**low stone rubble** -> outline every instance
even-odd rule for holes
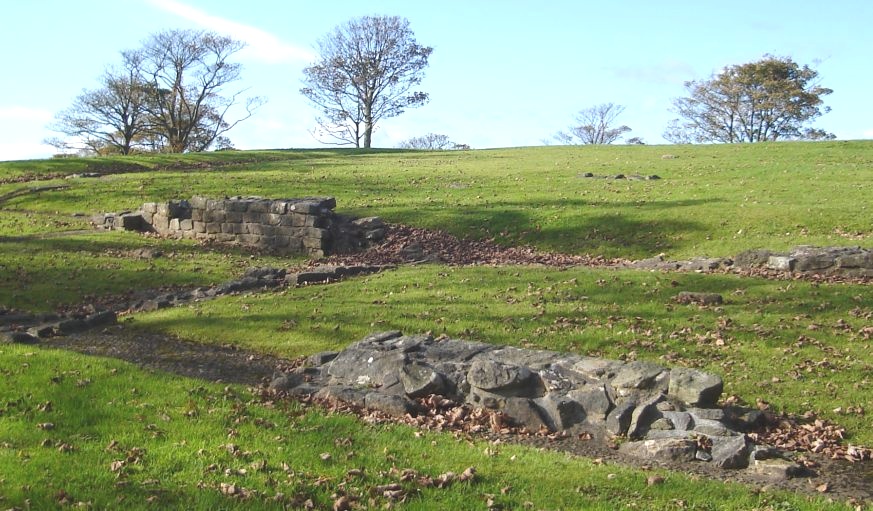
[[[309,358],[309,363],[273,380],[271,389],[293,396],[346,402],[401,417],[423,415],[422,398],[432,396],[498,413],[510,423],[529,432],[557,432],[573,435],[588,435],[604,440],[622,437],[620,450],[633,456],[667,461],[708,462],[725,469],[741,469],[759,465],[756,460],[779,457],[778,452],[756,446],[745,433],[762,425],[765,416],[758,410],[735,407],[717,408],[723,385],[720,377],[691,368],[667,368],[644,361],[624,362],[542,350],[533,350],[424,335],[407,336],[395,331],[373,334],[339,352],[320,353]]]

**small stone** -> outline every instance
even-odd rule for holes
[[[713,442],[711,452],[714,464],[720,468],[731,469],[739,469],[746,468],[749,463],[749,452],[748,443],[745,435],[730,437],[710,437]]]
[[[668,391],[669,395],[691,406],[705,408],[714,407],[723,392],[723,382],[721,378],[713,374],[689,368],[675,368],[670,371],[670,377]]]
[[[695,460],[697,448],[697,444],[694,440],[679,438],[663,438],[638,441],[624,443],[619,447],[619,451],[629,455],[645,459],[653,459],[661,461],[690,462]]]

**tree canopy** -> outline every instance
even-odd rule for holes
[[[805,65],[801,67],[790,58],[766,56],[759,61],[727,67],[707,80],[691,81],[684,83],[689,96],[675,99],[672,105],[679,118],[673,120],[664,134],[665,139],[675,143],[696,142],[719,142],[728,143],[784,140],[834,138],[831,134],[807,125],[830,109],[824,106],[822,97],[832,93],[831,89],[820,86],[817,71]]]
[[[340,145],[350,144],[366,148],[371,147],[373,131],[380,120],[400,115],[406,109],[424,105],[429,99],[428,93],[413,90],[422,80],[432,48],[418,44],[407,20],[396,16],[366,16],[351,20],[335,29],[318,43],[318,61],[304,69],[304,87],[299,91],[318,108],[321,114],[316,119],[318,126],[317,135],[323,142],[325,137]]]
[[[153,35],[144,42],[141,48],[122,52],[121,67],[105,71],[99,88],[85,91],[75,99],[72,106],[58,115],[53,129],[77,140],[88,150],[99,153],[108,152],[128,154],[134,150],[176,152],[201,151],[220,141],[224,146],[230,143],[223,134],[250,116],[261,103],[259,98],[245,98],[245,114],[232,120],[228,119],[228,112],[239,102],[244,89],[225,94],[225,86],[240,79],[241,64],[229,62],[230,58],[245,46],[242,42],[210,32],[187,30],[168,30]]]

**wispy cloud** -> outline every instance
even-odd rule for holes
[[[248,46],[243,52],[250,58],[269,63],[298,62],[310,62],[316,59],[312,51],[286,43],[273,34],[255,27],[208,14],[204,11],[173,0],[147,0],[151,5],[161,10],[193,22],[205,28],[237,39],[246,42]]]
[[[615,75],[620,78],[643,82],[662,84],[681,84],[695,76],[695,70],[691,65],[685,62],[677,61],[666,61],[646,66],[622,68],[618,68],[614,70]]]

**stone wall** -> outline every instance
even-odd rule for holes
[[[145,203],[137,213],[111,214],[103,215],[93,221],[104,228],[155,232],[162,236],[216,241],[260,248],[282,254],[305,254],[315,257],[359,250],[385,236],[385,225],[377,218],[352,219],[333,213],[336,203],[334,198],[268,199],[256,197],[238,197],[215,199],[196,196],[189,200],[175,200],[164,203]]]

